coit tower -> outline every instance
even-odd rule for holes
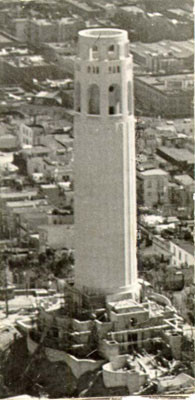
[[[133,92],[133,72],[132,57],[129,53],[129,44],[127,32],[119,29],[103,29],[84,30],[79,32],[78,53],[75,62],[75,115],[74,123],[75,147],[75,287],[84,293],[98,294],[107,296],[125,294],[135,299],[137,291],[136,234],[135,134],[134,123]]]

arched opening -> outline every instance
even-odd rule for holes
[[[99,88],[96,84],[92,84],[88,89],[88,114],[100,114],[100,92]]]
[[[93,59],[97,59],[99,55],[98,47],[95,45],[92,47],[92,57]]]
[[[110,45],[108,49],[109,52],[114,52],[115,48],[114,45]]]
[[[132,114],[133,110],[133,102],[132,89],[132,85],[130,81],[128,83],[128,92],[127,90],[128,96],[128,113],[131,114]]]
[[[81,97],[80,82],[76,82],[75,85],[75,111],[80,112],[81,110]]]
[[[109,115],[112,115],[121,113],[121,93],[120,86],[116,84],[113,84],[109,86],[108,91],[109,109],[108,111]]]
[[[113,59],[116,58],[116,46],[112,44],[112,46],[111,44],[108,48],[108,57],[109,59]]]

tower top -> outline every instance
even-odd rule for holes
[[[128,57],[129,52],[128,47],[129,43],[127,31],[119,29],[105,28],[99,28],[95,29],[87,29],[79,31],[79,36],[78,57],[82,60],[97,60],[101,61],[109,59],[118,59],[121,57]]]
[[[94,29],[88,29],[82,30],[79,32],[79,36],[82,37],[94,39],[113,39],[128,40],[127,32],[125,30],[108,28],[98,28]]]

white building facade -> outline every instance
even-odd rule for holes
[[[107,294],[131,293],[134,298],[137,292],[136,235],[136,185],[135,162],[135,133],[134,126],[132,58],[128,50],[129,45],[127,32],[117,29],[92,29],[79,32],[78,54],[75,63],[75,118],[74,122],[75,138],[75,257],[76,261],[75,270],[75,286],[83,291]]]

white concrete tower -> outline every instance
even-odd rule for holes
[[[133,71],[132,58],[128,50],[129,45],[127,32],[119,29],[90,29],[79,32],[78,54],[75,63],[75,118],[74,122],[75,142],[75,272],[75,287],[83,292],[107,295],[113,294],[128,293],[134,297],[137,289],[136,238],[136,194],[135,171],[135,140],[133,98]]]

